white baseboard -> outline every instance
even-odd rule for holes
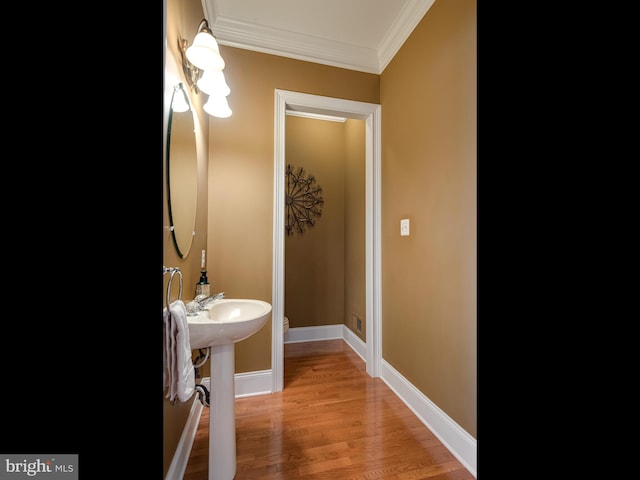
[[[389,387],[408,407],[421,421],[470,472],[477,479],[477,441],[408,381],[388,363],[382,359],[382,373],[381,378]]]
[[[200,417],[204,407],[195,394],[193,402],[182,433],[166,475],[164,480],[181,480],[183,479],[190,454],[194,441]]]
[[[239,373],[235,374],[234,378],[235,398],[239,398],[273,393],[272,392],[272,370],[264,370],[262,371],[258,371],[243,373]]]
[[[334,325],[328,325],[304,327],[289,328],[287,332],[284,336],[284,343],[294,343],[325,340],[334,339],[343,339],[343,324],[336,324]]]
[[[345,325],[343,325],[343,339],[362,359],[362,360],[366,362],[366,343],[359,338],[355,333]]]
[[[381,379],[408,407],[418,418],[470,472],[477,479],[477,441],[439,408],[383,359]],[[334,339],[343,339],[364,361],[366,357],[366,344],[344,324],[290,328],[284,336],[284,343],[293,343]],[[196,398],[165,480],[181,480],[184,473],[202,409],[202,405]],[[235,374],[235,398],[271,394],[272,378],[272,369],[253,372]]]

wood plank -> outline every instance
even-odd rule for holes
[[[434,435],[382,381],[368,377],[364,362],[342,339],[313,342],[285,344],[284,388],[282,392],[252,397],[239,398],[235,401],[237,466],[236,480],[293,480],[297,479],[332,480],[370,480],[374,479],[397,480],[470,480],[475,479]],[[208,443],[209,409],[204,408],[183,480],[208,480]]]

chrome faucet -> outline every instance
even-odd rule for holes
[[[212,302],[216,300],[222,299],[226,296],[224,292],[220,292],[218,293],[213,295],[207,296],[200,294],[193,300],[200,304],[201,309],[206,309],[207,306]]]
[[[216,294],[207,296],[203,294],[197,295],[195,299],[187,303],[186,306],[187,315],[197,315],[201,311],[206,310],[207,306],[211,303],[216,300],[223,299],[225,295],[224,291]]]

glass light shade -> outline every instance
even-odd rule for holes
[[[230,94],[230,89],[225,80],[224,74],[221,70],[217,71],[205,70],[199,80],[198,78],[197,84],[198,88],[203,92],[209,95],[219,95],[226,96]]]
[[[226,96],[220,95],[210,95],[208,101],[203,105],[203,109],[209,114],[215,117],[222,118],[226,118],[232,115],[232,111],[229,106]]]
[[[188,101],[186,92],[182,89],[182,84],[180,84],[175,87],[171,105],[172,111],[177,112],[185,112],[191,109]]]
[[[215,39],[210,33],[204,32],[200,32],[195,36],[193,44],[186,49],[186,55],[188,59],[193,65],[202,70],[223,70],[225,63],[219,52],[219,48]]]

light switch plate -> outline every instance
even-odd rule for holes
[[[410,232],[410,223],[409,219],[402,219],[400,222],[400,235],[403,236],[409,236]]]

